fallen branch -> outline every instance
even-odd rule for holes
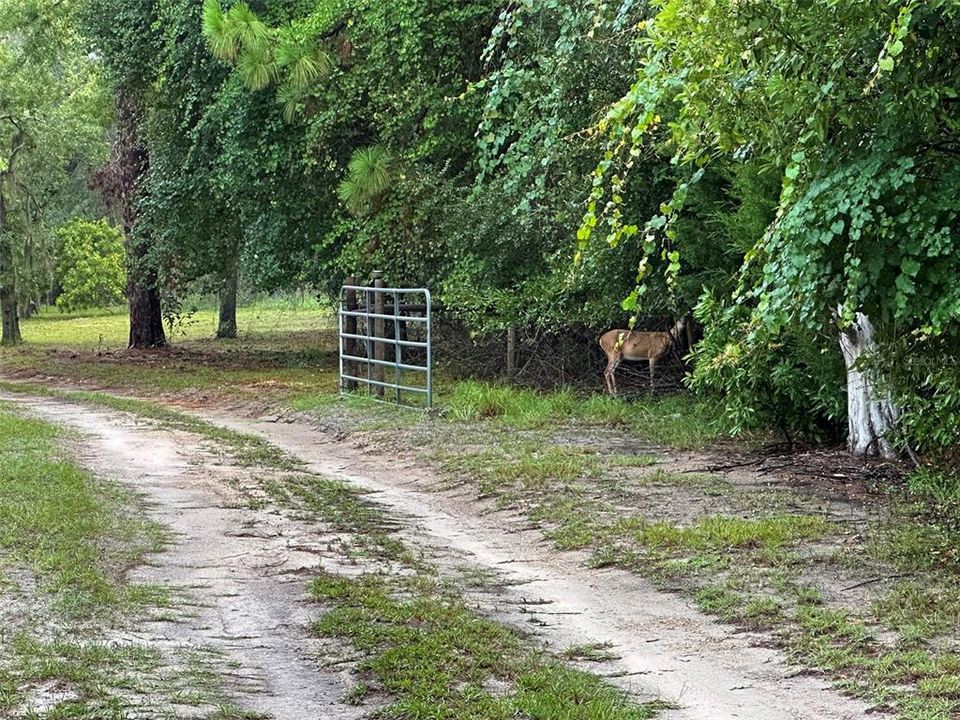
[[[912,576],[908,573],[897,574],[886,576],[881,576],[863,581],[842,589],[841,592],[845,592],[868,585],[882,582],[886,580],[898,579]]]

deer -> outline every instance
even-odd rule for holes
[[[624,329],[613,329],[603,334],[599,339],[599,343],[608,360],[604,375],[610,396],[617,396],[615,371],[623,360],[634,361],[648,360],[651,389],[653,389],[656,365],[659,359],[666,355],[679,340],[687,327],[688,317],[683,315],[668,332],[649,332]]]

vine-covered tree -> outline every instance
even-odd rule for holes
[[[84,5],[84,30],[106,70],[108,81],[114,91],[116,112],[110,161],[94,176],[93,185],[100,191],[116,225],[122,229],[126,241],[128,270],[127,293],[130,315],[129,347],[133,349],[159,348],[166,345],[162,314],[158,259],[151,234],[138,222],[144,187],[142,181],[150,167],[149,151],[143,134],[146,114],[160,46],[157,3],[151,0],[139,1],[88,0]]]

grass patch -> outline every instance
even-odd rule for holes
[[[472,454],[455,456],[447,460],[446,471],[465,476],[477,485],[481,495],[501,495],[516,489],[524,491],[546,490],[556,485],[568,484],[576,480],[592,476],[598,465],[596,457],[580,449],[528,443],[514,443],[495,449],[485,450]]]
[[[29,345],[43,348],[66,347],[105,350],[126,348],[129,337],[129,317],[126,307],[116,307],[65,313],[53,308],[47,308],[21,323],[23,335]],[[331,328],[335,322],[331,308],[320,304],[313,298],[265,298],[237,309],[238,333],[248,345],[258,343],[271,336],[301,334]],[[184,316],[184,321],[175,327],[171,339],[181,342],[194,342],[215,336],[219,314],[214,306],[198,308]],[[188,311],[203,303],[187,304]]]
[[[391,702],[378,713],[382,716],[415,720],[506,720],[519,717],[552,718],[559,720],[647,720],[663,707],[661,703],[637,704],[620,691],[589,674],[568,668],[529,648],[513,631],[473,614],[458,598],[446,595],[440,587],[419,576],[402,584],[372,575],[353,580],[322,573],[310,586],[315,599],[331,607],[313,628],[318,635],[346,639],[365,656],[357,669],[364,677],[364,688],[378,687],[391,695]]]
[[[300,467],[301,463],[275,446],[255,436],[231,430],[186,413],[172,409],[159,403],[131,398],[125,398],[99,392],[58,390],[34,383],[22,383],[0,382],[0,389],[10,392],[50,398],[124,412],[154,421],[167,429],[187,432],[199,435],[210,441],[222,451],[229,452],[242,465],[294,470]]]
[[[829,524],[820,517],[807,515],[780,515],[748,519],[723,516],[707,517],[690,526],[681,527],[668,523],[655,523],[643,527],[635,533],[635,540],[643,546],[661,549],[677,549],[697,551],[719,551],[750,548],[776,550],[798,541],[820,538],[829,531]]]
[[[592,662],[605,662],[619,659],[621,657],[613,652],[613,643],[605,642],[603,643],[594,643],[575,645],[568,648],[562,654],[565,659]]]
[[[128,317],[123,308],[67,315],[51,309],[22,323],[26,345],[4,349],[0,359],[3,369],[26,376],[35,375],[140,392],[177,393],[193,390],[219,395],[282,402],[291,397],[337,393],[335,324],[331,311],[312,300],[301,301],[263,300],[238,310],[239,340],[213,340],[218,318],[214,309],[202,309],[186,320],[170,338],[173,344],[169,350],[127,353]]]
[[[161,527],[141,517],[138,498],[115,484],[99,480],[67,460],[60,448],[67,435],[51,424],[14,415],[11,409],[0,404],[0,569],[8,580],[0,587],[0,612],[4,613],[4,626],[0,632],[0,716],[20,715],[16,708],[28,705],[36,687],[52,684],[72,697],[33,717],[103,720],[126,717],[125,704],[116,694],[137,686],[137,678],[157,669],[159,654],[139,644],[106,642],[102,638],[105,628],[123,626],[131,613],[173,604],[167,588],[126,583],[124,574],[162,546],[167,534]]]
[[[960,627],[960,587],[956,583],[924,587],[915,582],[904,582],[893,588],[874,603],[872,609],[873,615],[887,627],[900,633],[900,643],[909,646],[924,644],[932,639],[948,635]]]
[[[192,653],[183,672],[173,670],[182,664],[185,649],[168,658],[163,650],[142,643],[115,639],[115,632],[129,630],[132,620],[148,619],[161,609],[169,614],[180,608],[179,591],[163,586],[128,582],[125,578],[130,568],[141,564],[169,539],[164,528],[142,517],[140,498],[116,484],[94,477],[67,459],[61,447],[70,435],[49,423],[21,417],[0,403],[0,579],[0,717],[21,717],[35,720],[124,720],[132,716],[174,718],[174,706],[190,705],[198,711],[215,705],[206,718],[262,718],[236,709],[223,697],[222,656]],[[43,699],[53,687],[62,700]]]
[[[704,446],[718,439],[720,414],[718,407],[683,394],[645,398],[628,401],[601,395],[578,396],[571,389],[546,393],[533,390],[476,381],[463,381],[453,385],[444,401],[447,416],[457,421],[492,421],[509,428],[525,430],[552,428],[561,423],[574,423],[606,427],[618,427],[655,442],[679,448],[696,448]]]
[[[0,405],[0,567],[27,569],[41,590],[50,596],[62,613],[72,616],[92,617],[135,600],[139,593],[123,584],[122,575],[126,568],[138,562],[148,553],[158,550],[164,538],[162,528],[139,517],[134,496],[114,484],[98,481],[63,457],[58,445],[64,440],[62,431],[47,423],[18,417]]]

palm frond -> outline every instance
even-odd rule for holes
[[[289,79],[297,88],[304,89],[324,75],[329,74],[333,68],[333,62],[329,54],[311,40],[307,40],[299,36],[292,28],[288,28],[282,35],[277,48],[276,57],[278,65],[287,69]]]
[[[359,214],[362,204],[359,188],[356,182],[350,179],[345,179],[340,184],[337,191],[338,196],[352,213]]]
[[[351,159],[348,167],[350,175],[360,182],[366,194],[372,197],[385,192],[392,184],[391,159],[387,150],[381,146],[373,146],[356,151]]]
[[[270,29],[250,8],[244,1],[231,7],[226,15],[226,19],[229,26],[229,30],[237,42],[247,49],[256,51],[265,49],[269,43],[270,37]]]
[[[277,100],[282,104],[283,108],[284,117],[287,122],[293,122],[296,118],[300,110],[303,94],[301,90],[288,81],[286,81],[279,86],[277,93]]]

